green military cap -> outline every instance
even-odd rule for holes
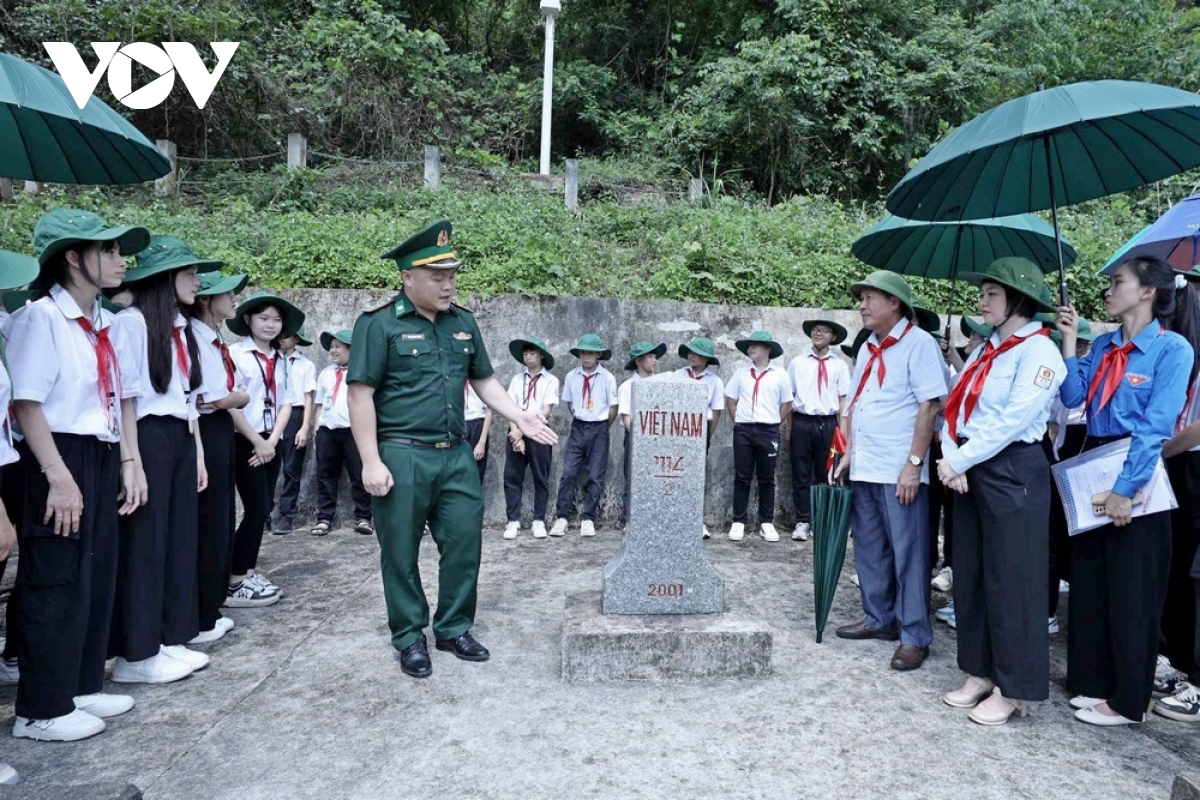
[[[135,267],[127,270],[124,283],[133,283],[161,273],[194,265],[198,273],[205,274],[219,270],[224,264],[220,261],[200,259],[188,245],[176,237],[167,235],[152,235],[148,245],[137,254]]]
[[[851,290],[852,295],[857,301],[865,289],[875,289],[898,299],[905,310],[904,316],[912,318],[915,312],[911,289],[907,282],[898,274],[884,270],[880,270],[870,274],[863,280],[852,285]]]
[[[736,340],[735,345],[738,350],[748,355],[748,349],[751,344],[764,344],[769,346],[769,358],[773,359],[779,357],[783,352],[783,347],[773,339],[768,331],[754,331],[748,339]]]
[[[40,218],[34,229],[34,247],[39,255],[39,264],[43,266],[61,251],[82,243],[118,241],[122,256],[135,255],[149,244],[151,234],[144,228],[135,226],[113,227],[97,214],[77,209],[61,208],[52,210]]]
[[[282,311],[283,325],[279,338],[285,338],[295,334],[301,329],[305,319],[305,314],[289,302],[275,295],[265,292],[258,292],[245,300],[237,307],[234,318],[227,321],[228,329],[239,336],[250,336],[250,330],[243,320],[243,316],[247,314],[253,314],[260,308],[267,305],[274,305]]]
[[[637,369],[636,360],[645,355],[652,353],[658,358],[662,358],[665,354],[667,347],[665,343],[660,343],[656,345],[646,340],[638,340],[630,349],[628,354],[629,358],[624,368],[627,371],[632,371]]]
[[[819,324],[829,327],[834,333],[833,345],[839,345],[847,339],[848,333],[844,327],[837,323],[827,318],[822,317],[812,320],[805,321],[802,325],[802,329],[807,337],[811,338],[813,328]]]
[[[870,329],[863,328],[857,333],[852,345],[847,345],[843,344],[841,347],[843,353],[853,360],[856,360],[858,353],[869,337],[871,333]]]
[[[595,352],[600,354],[600,360],[606,360],[610,359],[612,355],[612,351],[604,346],[602,339],[598,334],[593,333],[583,334],[578,341],[577,345],[569,350],[570,354],[578,358],[581,352]]]
[[[985,339],[991,336],[993,330],[993,326],[987,324],[973,319],[964,315],[960,320],[960,330],[965,337],[969,338],[973,335],[977,335]]]
[[[200,286],[196,296],[214,296],[229,293],[239,294],[244,289],[248,282],[248,275],[243,274],[233,275],[226,275],[220,272],[214,271],[200,274],[198,278]]]
[[[399,245],[383,255],[383,259],[394,259],[401,271],[417,267],[455,270],[462,266],[462,261],[457,258],[450,245],[452,226],[449,220],[439,220],[410,237]]]
[[[687,343],[679,345],[678,352],[679,357],[686,359],[689,351],[707,359],[712,364],[719,366],[720,362],[716,355],[714,342],[709,337],[696,337]]]
[[[1039,311],[1052,312],[1056,310],[1050,303],[1043,272],[1029,259],[1018,257],[1005,257],[993,261],[983,272],[967,272],[960,275],[961,279],[979,287],[984,281],[995,283],[1024,296],[1031,300]]]
[[[0,290],[11,289],[29,284],[39,275],[40,267],[37,260],[27,255],[7,250],[0,249]]]
[[[523,353],[526,348],[532,348],[538,350],[542,355],[542,365],[544,369],[549,370],[553,369],[555,361],[544,340],[537,337],[529,337],[522,339],[517,339],[510,341],[509,346],[510,353],[518,363],[524,364]]]
[[[321,345],[326,351],[330,350],[333,340],[336,339],[347,346],[351,346],[352,336],[352,331],[344,329],[336,332],[322,332],[319,337]]]

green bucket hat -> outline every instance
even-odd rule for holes
[[[1039,311],[1053,312],[1057,309],[1050,304],[1043,273],[1032,261],[1019,257],[1004,257],[994,261],[982,272],[962,272],[959,277],[973,285],[979,286],[985,281],[999,284],[1032,300]]]
[[[553,369],[555,362],[554,356],[550,352],[545,341],[537,337],[530,337],[522,339],[516,339],[509,342],[509,352],[518,363],[524,364],[523,352],[527,347],[531,347],[539,351],[542,355],[543,369],[548,370]]]
[[[243,315],[252,314],[263,305],[275,305],[282,310],[283,320],[283,326],[279,337],[283,338],[292,335],[301,329],[305,319],[305,314],[289,302],[275,295],[265,292],[258,292],[245,300],[237,307],[234,318],[227,321],[227,325],[231,332],[240,336],[250,336],[250,330],[243,320]]]
[[[689,351],[707,359],[711,364],[720,366],[720,362],[716,355],[714,342],[709,337],[695,337],[690,342],[679,345],[678,352],[679,357],[686,359]]]
[[[14,313],[28,303],[37,299],[34,295],[34,290],[14,290],[4,291],[2,303],[4,310],[10,314]],[[99,299],[102,308],[114,315],[122,311],[123,307],[118,305],[105,295],[100,294]]]
[[[248,275],[241,274],[237,275],[226,275],[219,272],[213,271],[200,274],[198,278],[200,286],[196,296],[214,296],[232,292],[237,294],[243,291],[248,282]]]
[[[636,360],[645,355],[652,353],[658,358],[662,358],[665,354],[667,347],[665,343],[660,343],[656,345],[646,340],[639,340],[629,349],[628,360],[624,368],[627,371],[633,371],[637,369]]]
[[[0,249],[0,291],[25,286],[34,280],[38,275],[40,268],[37,260],[27,255],[7,250]]]
[[[914,304],[911,289],[907,282],[899,274],[885,270],[880,270],[870,274],[864,280],[852,285],[851,290],[852,295],[857,301],[865,289],[876,289],[896,298],[900,301],[905,310],[905,316],[911,318],[914,314]]]
[[[1173,270],[1177,274],[1182,276],[1189,281],[1200,281],[1200,267],[1194,266],[1188,270]]]
[[[113,227],[97,214],[77,209],[62,208],[53,210],[42,216],[36,224],[34,231],[34,248],[39,253],[38,263],[43,266],[63,250],[82,243],[117,241],[123,256],[130,256],[143,250],[150,243],[150,233],[144,228],[135,226]]]
[[[569,350],[570,354],[578,358],[580,353],[585,351],[600,353],[600,360],[607,360],[611,358],[612,354],[612,350],[605,347],[600,336],[594,333],[589,333],[582,336],[575,347]]]
[[[450,245],[452,226],[449,220],[439,220],[418,232],[382,256],[382,258],[395,260],[399,269],[404,270],[420,267],[440,269],[456,270],[462,266],[462,261],[457,258]]]
[[[843,353],[853,360],[856,360],[858,353],[869,337],[872,332],[868,329],[864,328],[859,331],[851,345],[842,344],[841,348]]]
[[[294,334],[298,341],[298,345],[301,346],[307,347],[312,345],[312,341],[307,339],[303,326],[301,326]]]
[[[200,259],[188,245],[176,237],[167,235],[155,235],[150,237],[149,244],[137,254],[136,267],[127,270],[124,283],[133,283],[164,272],[194,265],[198,274],[204,274],[218,270],[224,265],[221,261]]]
[[[736,341],[735,344],[736,348],[744,354],[748,355],[748,349],[751,344],[764,344],[769,345],[770,349],[769,359],[773,359],[779,357],[783,352],[783,347],[773,339],[768,331],[754,331],[749,338]]]
[[[324,350],[329,351],[334,338],[350,347],[352,338],[352,331],[344,329],[336,332],[322,332],[319,337],[320,344]]]
[[[993,330],[993,326],[987,324],[973,319],[969,317],[963,316],[960,320],[960,330],[963,336],[969,338],[973,335],[977,335],[985,339],[991,336]]]
[[[848,336],[848,332],[844,327],[829,319],[824,317],[806,321],[802,325],[803,332],[811,339],[813,328],[819,324],[827,326],[833,331],[834,335],[832,345],[839,345],[845,341]]]
[[[935,312],[927,308],[915,304],[913,307],[917,324],[922,329],[932,334],[938,333],[942,328],[940,316]]]

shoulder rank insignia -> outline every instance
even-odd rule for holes
[[[452,301],[451,305],[455,308],[473,315],[473,310],[467,307],[456,302]]]

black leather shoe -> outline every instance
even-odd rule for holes
[[[489,660],[490,654],[488,650],[467,632],[450,640],[436,640],[436,646],[437,650],[453,652],[459,659],[479,662]]]
[[[407,675],[418,678],[422,678],[430,676],[432,672],[432,664],[428,653],[426,639],[423,634],[418,641],[401,651],[400,660],[402,671]]]

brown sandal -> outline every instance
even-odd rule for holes
[[[314,536],[324,536],[328,534],[331,528],[330,524],[325,521],[320,521],[310,530],[310,534]]]

